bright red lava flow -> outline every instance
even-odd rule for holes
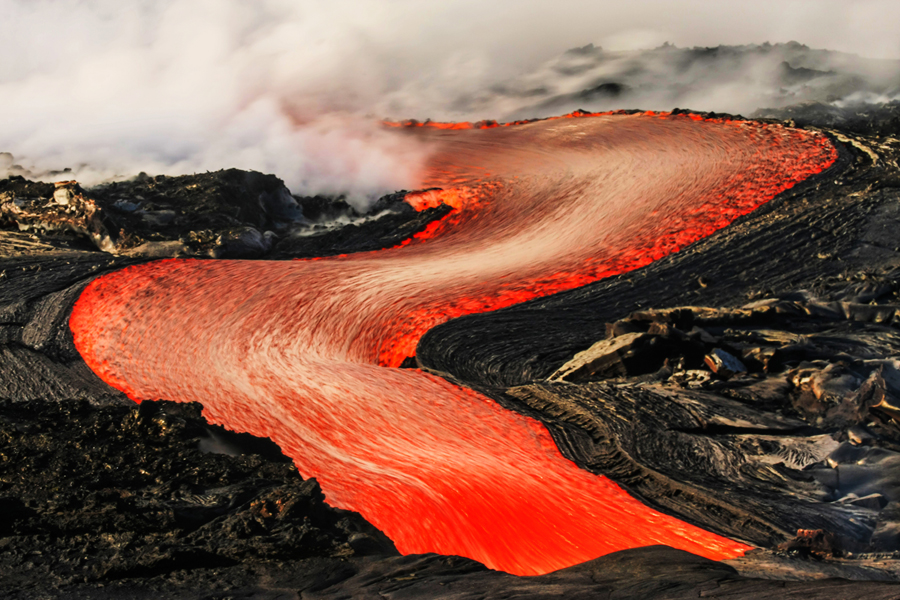
[[[316,477],[332,505],[357,511],[386,533],[403,553],[431,552],[471,557],[493,568],[519,574],[541,574],[626,548],[662,543],[718,560],[741,555],[748,547],[647,508],[607,479],[582,470],[561,456],[546,429],[536,421],[504,410],[488,398],[419,371],[393,368],[411,354],[424,331],[457,315],[490,310],[574,287],[645,265],[721,228],[801,180],[832,165],[837,153],[823,135],[770,125],[651,113],[540,121],[509,127],[459,129],[413,128],[402,134],[424,136],[438,146],[423,187],[440,186],[445,191],[411,195],[408,201],[421,209],[445,199],[457,209],[413,240],[387,250],[314,260],[284,262],[168,260],[133,267],[96,279],[81,296],[69,321],[78,349],[95,373],[136,400],[161,398],[202,402],[211,421],[275,440],[306,477]]]

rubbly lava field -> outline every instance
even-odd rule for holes
[[[173,239],[154,217],[129,234],[135,209],[123,209],[123,197],[156,187],[160,201],[184,188],[227,199],[251,194],[289,204],[274,178],[236,173],[142,180],[85,191],[71,181],[49,188],[14,177],[0,183],[0,213],[21,231],[6,237],[3,365],[21,374],[3,385],[4,437],[38,435],[49,458],[34,473],[74,459],[51,450],[53,434],[76,456],[90,444],[49,419],[90,420],[83,431],[177,456],[182,466],[135,457],[135,479],[80,482],[96,495],[61,490],[43,500],[26,469],[4,476],[1,493],[14,522],[0,531],[0,563],[9,568],[72,574],[23,586],[37,594],[42,588],[171,594],[210,586],[262,594],[289,587],[312,597],[374,596],[396,590],[431,597],[518,593],[541,598],[544,575],[571,597],[614,592],[630,597],[693,597],[700,588],[744,597],[791,592],[811,597],[891,597],[897,592],[895,465],[900,450],[895,409],[897,257],[884,224],[899,217],[895,139],[723,115],[618,111],[504,124],[387,123],[397,136],[413,136],[435,148],[418,190],[393,196],[380,207],[412,224],[406,236],[357,251],[332,227],[301,241],[322,251],[301,253],[289,233],[194,233]],[[51,525],[62,504],[75,513],[88,496],[95,515],[117,515],[146,506],[174,515],[170,530],[148,533],[126,518],[90,531]],[[309,537],[277,544],[304,510],[318,511],[316,552],[298,552]],[[29,549],[52,538],[63,558],[80,548],[101,557],[59,566]],[[21,405],[42,400],[77,406],[28,426]],[[199,465],[210,454],[245,465],[212,477]],[[125,410],[128,435],[90,413]],[[281,451],[296,468],[255,472],[246,461],[281,461]],[[232,537],[257,540],[245,554],[216,548]],[[303,507],[291,501],[291,477],[319,482],[303,488]],[[359,220],[350,239],[379,239],[371,221]],[[180,191],[171,213],[189,215],[191,198]],[[307,215],[324,200],[297,198]],[[67,211],[49,208],[62,193]]]

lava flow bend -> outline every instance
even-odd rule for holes
[[[543,424],[502,409],[486,397],[420,371],[397,368],[426,330],[455,316],[497,308],[577,286],[645,265],[722,227],[835,161],[836,151],[822,134],[742,121],[712,121],[693,116],[646,113],[549,120],[485,129],[407,128],[397,134],[426,137],[437,149],[421,185],[441,187],[445,191],[409,197],[414,206],[444,201],[456,207],[446,218],[404,245],[381,251],[302,261],[165,260],[128,268],[93,280],[78,301],[69,322],[78,349],[96,374],[134,399],[201,401],[209,420],[276,441],[305,477],[316,477],[332,505],[357,511],[387,534],[402,552],[469,556],[493,568],[519,574],[541,574],[626,548],[662,543],[715,559],[738,556],[748,547],[647,508],[604,477],[591,474],[562,457]]]

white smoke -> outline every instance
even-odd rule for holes
[[[379,118],[479,119],[529,116],[579,108],[668,108],[680,105],[703,110],[750,110],[773,85],[761,63],[724,61],[707,73],[702,65],[673,82],[687,93],[673,95],[671,65],[645,53],[636,58],[626,51],[670,41],[680,46],[755,43],[794,40],[895,58],[900,52],[893,25],[900,19],[900,5],[882,0],[837,1],[761,0],[755,3],[637,0],[625,4],[590,0],[516,1],[447,0],[436,4],[407,0],[253,0],[0,0],[0,151],[12,152],[19,164],[37,174],[69,166],[85,184],[145,172],[175,174],[234,167],[276,173],[297,193],[349,193],[359,203],[382,192],[415,186],[428,151],[411,138],[381,129]],[[574,57],[549,60],[590,41],[604,46],[607,53],[580,75],[563,75],[556,66]],[[611,102],[550,101],[617,77],[633,91]],[[896,71],[896,61],[868,62],[866,68]],[[888,88],[864,91],[890,97]],[[732,77],[735,67],[745,70],[745,78]]]
[[[175,174],[236,167],[278,174],[297,193],[349,193],[357,202],[380,193],[414,185],[426,151],[414,142],[383,131],[376,119],[363,113],[385,84],[365,38],[327,25],[330,14],[318,14],[315,5],[272,0],[251,3],[213,0],[130,2],[55,0],[40,2],[1,1],[0,51],[9,65],[0,75],[0,150],[11,151],[22,166],[36,172],[67,167],[85,184],[145,172]]]
[[[615,51],[589,46],[571,50],[530,73],[495,89],[493,97],[485,97],[485,103],[507,107],[509,118],[524,118],[554,114],[580,108],[591,110],[630,108],[668,110],[677,107],[711,111],[749,114],[760,108],[776,108],[808,102],[818,102],[848,105],[870,102],[887,102],[900,97],[900,61],[874,60],[843,53],[812,49],[795,41],[784,44],[763,44],[706,48],[678,48],[670,44],[643,50]]]

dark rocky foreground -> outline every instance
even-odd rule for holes
[[[66,318],[81,289],[96,275],[156,257],[181,256],[293,258],[381,248],[400,242],[449,209],[414,214],[396,197],[385,197],[365,215],[337,200],[292,197],[275,177],[232,171],[179,178],[144,178],[92,190],[13,179],[0,181],[0,214],[9,229],[0,233],[0,581],[5,598],[554,598],[784,598],[900,598],[900,314],[900,215],[899,142],[879,129],[832,130],[842,155],[838,165],[715,235],[637,272],[497,312],[458,319],[432,330],[419,344],[418,365],[475,388],[547,424],[563,452],[585,468],[609,475],[645,502],[672,515],[762,548],[725,565],[661,546],[622,552],[541,577],[514,577],[459,557],[398,556],[392,544],[358,515],[328,507],[314,481],[303,481],[273,444],[208,425],[196,405],[157,403],[135,405],[94,377],[73,348]]]
[[[200,405],[149,402],[138,405],[91,406],[86,400],[0,402],[0,470],[3,482],[0,566],[7,592],[30,598],[39,590],[57,590],[72,586],[127,588],[136,580],[155,581],[155,588],[178,587],[178,573],[204,573],[209,591],[228,586],[228,569],[248,561],[272,563],[306,559],[398,554],[390,541],[358,515],[329,507],[315,480],[303,480],[275,444],[208,425],[200,416]],[[222,582],[209,579],[222,571]]]
[[[274,444],[207,424],[200,416],[200,406],[158,402],[97,407],[83,400],[10,402],[0,400],[0,505],[4,515],[0,530],[0,570],[5,598],[394,598],[485,598],[618,597],[689,598],[704,589],[709,597],[787,597],[812,594],[845,598],[896,598],[896,583],[825,580],[788,582],[740,577],[736,568],[665,547],[654,547],[622,552],[542,577],[523,578],[492,571],[469,559],[431,555],[400,557],[388,539],[357,514],[328,507],[315,480],[303,480]]]
[[[434,556],[399,557],[388,539],[357,515],[327,506],[315,480],[303,481],[276,447],[205,424],[198,405],[155,403],[93,407],[85,401],[0,403],[0,472],[5,489],[0,501],[4,515],[0,541],[0,565],[6,598],[288,598],[405,597],[450,598],[516,597],[601,597],[614,592],[620,597],[685,598],[704,588],[711,597],[781,597],[812,593],[838,594],[843,598],[892,598],[896,592],[895,584],[824,581],[787,582],[743,579],[733,567],[660,546],[623,552],[542,577],[520,578],[489,570],[469,559]],[[654,564],[654,573],[637,576]]]

